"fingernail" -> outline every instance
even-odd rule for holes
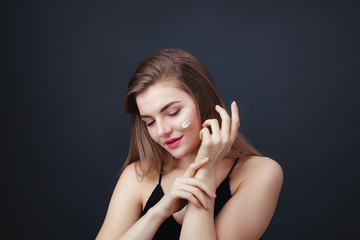
[[[210,207],[208,203],[206,203],[206,208],[209,209]]]
[[[197,205],[198,208],[201,208],[201,206],[199,202]]]
[[[209,157],[205,157],[203,160],[203,162],[205,162],[209,160]]]
[[[237,107],[237,105],[236,101],[233,101],[234,106]]]
[[[214,198],[218,197],[217,196],[215,192],[213,192],[211,193]]]

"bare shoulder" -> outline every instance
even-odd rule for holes
[[[283,182],[283,171],[281,166],[274,160],[268,157],[258,156],[251,156],[241,161],[238,165],[236,171],[236,178],[240,181],[238,182],[243,184],[247,182],[251,182],[252,184],[261,185],[273,185],[273,187],[281,187]]]
[[[129,164],[122,172],[118,181],[118,183],[125,182],[128,184],[130,183],[135,185],[140,183],[141,181],[141,179],[139,177],[139,173],[141,173],[141,171],[139,172],[139,164],[136,162],[132,162],[134,163]]]
[[[138,163],[136,162],[132,162],[134,163],[129,164],[123,171],[120,177],[121,178],[128,178],[128,177],[132,178],[136,177],[136,173],[138,166],[137,167]]]
[[[239,170],[239,175],[245,176],[244,177],[243,181],[247,182],[251,182],[257,185],[261,185],[264,187],[268,186],[269,187],[281,188],[283,181],[284,176],[282,168],[279,163],[272,159],[268,157],[252,156],[246,159],[245,159],[241,166]]]
[[[123,171],[118,180],[110,201],[107,213],[97,239],[117,239],[138,220],[142,210],[145,189],[149,189],[145,186],[148,182],[148,177],[141,177],[142,172],[139,162],[134,162],[136,163],[129,164]]]
[[[252,156],[245,159],[242,165],[243,169],[252,175],[253,174],[262,174],[266,173],[270,174],[281,175],[283,174],[281,166],[274,160],[268,157],[256,156]]]
[[[128,191],[131,191],[138,196],[138,199],[142,207],[144,206],[148,198],[156,185],[158,181],[159,175],[156,171],[152,171],[147,174],[144,177],[140,162],[134,162],[127,166],[122,173],[119,180],[118,184],[124,185],[128,186]]]
[[[130,164],[123,170],[123,171],[119,179],[119,182],[125,182],[134,186],[140,186],[150,184],[156,180],[156,176],[157,176],[155,172],[151,172],[143,177],[143,173],[140,162],[134,162]]]
[[[114,190],[114,194],[122,193],[122,192],[127,190],[128,194],[133,193],[135,194],[141,187],[141,182],[138,176],[137,171],[137,163],[135,162],[136,163],[132,163],[125,168],[122,172],[119,178],[115,188]]]
[[[274,213],[283,182],[283,172],[281,166],[271,158],[258,156],[252,156],[243,159],[237,163],[230,177],[230,185],[232,196],[215,219],[217,234],[223,239],[237,239],[238,236],[242,236],[243,239],[258,239],[262,236],[268,225]]]

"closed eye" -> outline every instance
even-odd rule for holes
[[[172,117],[177,115],[180,111],[180,109],[177,109],[175,112],[169,113],[169,116]],[[155,121],[156,120],[150,122],[146,122],[144,121],[146,126],[148,127],[152,126]]]
[[[146,121],[145,123],[148,128],[149,127],[152,125],[154,125],[152,124],[156,121],[152,121],[148,123]]]
[[[169,114],[169,116],[176,116],[180,111],[180,109],[179,109],[174,112]]]

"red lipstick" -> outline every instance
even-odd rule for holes
[[[181,141],[182,137],[178,137],[180,138],[173,138],[169,140],[165,141],[165,144],[170,148],[174,148],[179,145],[180,141]]]

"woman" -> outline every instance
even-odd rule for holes
[[[259,239],[267,228],[275,210],[283,179],[282,169],[274,160],[263,156],[245,141],[238,131],[240,125],[237,104],[232,102],[230,117],[208,71],[199,60],[190,54],[178,49],[166,49],[149,55],[141,62],[130,81],[124,104],[125,111],[131,115],[131,140],[129,154],[111,199],[106,217],[96,239],[198,239]]]

